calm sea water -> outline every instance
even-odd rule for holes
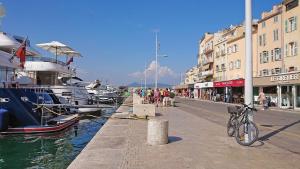
[[[10,136],[0,137],[0,169],[63,169],[67,167],[87,144],[106,121],[106,119],[100,117],[98,118],[81,120],[77,125],[71,127],[67,130],[57,133],[49,135],[29,136]],[[114,110],[110,109],[106,109],[106,113],[110,114]]]

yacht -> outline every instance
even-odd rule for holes
[[[39,107],[38,104],[53,104],[54,101],[47,92],[37,92],[31,89],[25,88],[19,88],[18,83],[16,76],[16,72],[19,68],[20,63],[18,58],[12,56],[11,54],[4,51],[0,50],[0,82],[1,80],[0,89],[0,135],[5,134],[21,134],[44,133],[51,132],[60,131],[76,123],[79,119],[79,115],[59,115],[50,111],[49,112],[50,108],[44,109],[43,107]],[[3,45],[0,40],[0,46]],[[42,97],[44,99],[39,99]]]

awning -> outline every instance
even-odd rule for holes
[[[210,88],[214,87],[214,86],[213,82],[205,82],[203,83],[196,83],[194,86],[194,88],[200,88],[198,89],[205,88]]]
[[[243,79],[240,79],[236,80],[225,81],[219,82],[214,82],[214,87],[240,87],[244,86],[245,82],[245,80]]]
[[[187,89],[188,87],[188,85],[186,84],[182,84],[184,85],[179,85],[175,86],[175,90],[176,88],[177,90],[180,89]]]

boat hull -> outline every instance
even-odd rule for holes
[[[79,121],[79,117],[77,116],[65,122],[61,123],[57,125],[49,126],[37,126],[23,127],[9,128],[4,132],[0,132],[0,134],[6,135],[11,134],[36,134],[49,133],[58,132],[68,128],[73,125]]]

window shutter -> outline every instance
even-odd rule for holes
[[[288,21],[286,19],[285,24],[285,32],[288,33]]]
[[[294,55],[297,56],[298,52],[298,46],[297,42],[294,42],[294,46],[295,44],[294,49]]]
[[[286,44],[286,50],[285,48],[286,53],[286,57],[288,57],[289,50],[288,49],[288,44]]]
[[[297,16],[294,17],[295,21],[295,30],[297,30]]]
[[[262,53],[260,53],[260,65],[262,62]]]

